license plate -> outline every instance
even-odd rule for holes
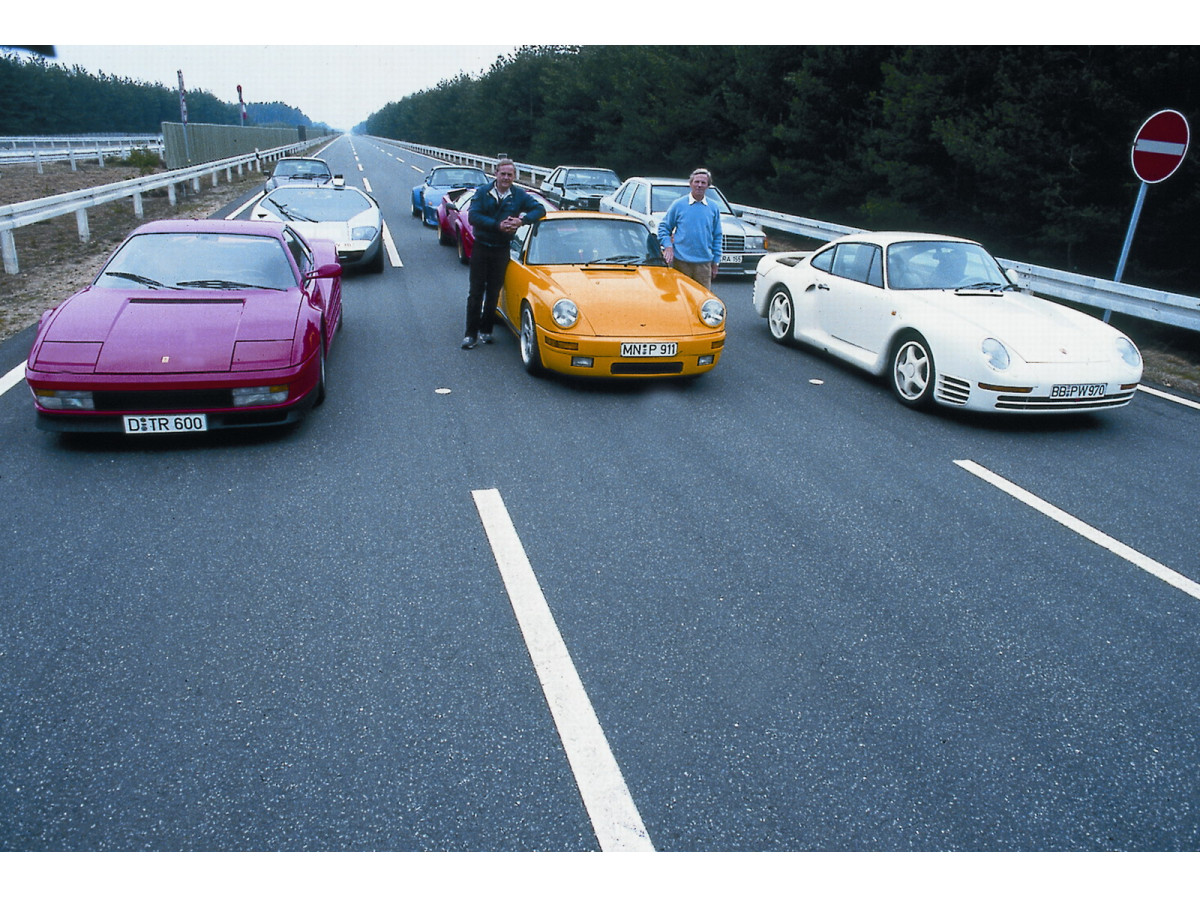
[[[677,342],[661,342],[659,343],[621,343],[621,357],[667,357],[676,355],[678,348]]]
[[[1103,383],[1096,384],[1069,384],[1052,386],[1050,397],[1055,398],[1084,398],[1105,397],[1107,385]]]
[[[197,432],[207,432],[207,421],[206,414],[175,414],[171,415],[124,415],[124,433],[129,434],[151,434]]]
[[[721,257],[721,263],[726,264],[741,264],[743,261],[743,254],[729,254],[723,253]]]

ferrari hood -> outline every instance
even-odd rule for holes
[[[698,318],[697,307],[705,295],[700,288],[671,270],[663,267],[629,266],[591,266],[587,267],[554,267],[553,278],[565,296],[575,301],[581,312],[583,322],[598,336],[636,336],[640,334],[661,336],[688,335],[704,329]]]
[[[1083,313],[1031,295],[1013,292],[997,293],[990,292],[964,293],[945,292],[941,303],[989,335],[998,339],[1027,362],[1038,363],[1081,362],[1112,358],[1118,333],[1108,325]]]
[[[289,358],[299,307],[292,292],[265,292],[246,295],[238,292],[157,291],[134,294],[91,288],[60,309],[47,329],[42,343],[93,342],[101,344],[94,372],[101,374],[157,373],[162,374],[230,372],[238,342],[286,342]]]

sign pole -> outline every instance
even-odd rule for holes
[[[1140,216],[1147,192],[1148,183],[1142,180],[1122,250],[1114,279],[1115,282],[1121,282],[1125,266],[1132,242],[1137,223]]]

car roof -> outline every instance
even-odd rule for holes
[[[973,244],[979,243],[969,238],[933,233],[894,231],[886,231],[876,232],[864,231],[841,236],[830,243],[840,242],[869,240],[874,243],[885,245],[895,243],[917,241],[928,241],[957,242]]]
[[[205,219],[177,219],[175,220],[158,220],[147,223],[135,229],[131,234],[152,233],[213,233],[258,235],[279,237],[284,223],[245,220]]]

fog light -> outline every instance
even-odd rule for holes
[[[590,368],[594,366],[594,359],[589,357],[581,357],[577,356],[571,358],[571,363],[572,367]]]
[[[706,366],[713,365],[715,361],[715,355],[703,355],[698,358],[698,366]]]
[[[289,387],[285,384],[234,388],[232,392],[233,403],[234,407],[243,407],[281,404],[287,401],[289,393]]]

